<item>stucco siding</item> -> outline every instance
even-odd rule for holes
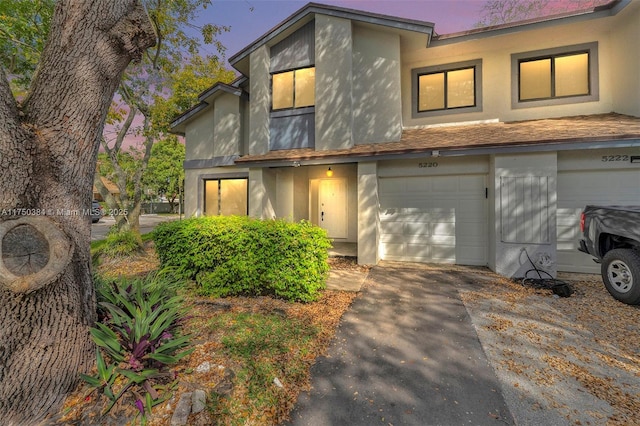
[[[520,277],[533,267],[527,259],[527,253],[534,262],[548,258],[549,266],[546,271],[555,276],[557,263],[556,241],[557,181],[557,152],[517,155],[496,155],[492,162],[495,168],[493,175],[494,194],[493,205],[494,228],[490,235],[495,235],[495,271],[502,275],[510,277]]]
[[[186,128],[185,136],[186,140],[186,153],[185,160],[191,160],[214,158],[214,113],[213,108],[207,108],[191,121]]]
[[[358,216],[358,264],[373,265],[378,264],[379,258],[378,252],[379,236],[379,228],[380,224],[379,213],[377,162],[362,162],[358,164],[357,172]]]
[[[640,116],[640,50],[637,46],[640,46],[640,2],[635,1],[624,10],[616,26],[616,30],[611,37],[612,43],[615,48],[611,55],[612,69],[612,80],[615,110],[617,112],[630,115]]]
[[[355,144],[387,142],[400,140],[402,130],[400,68],[400,37],[396,34],[376,31],[354,25],[353,34],[353,136]]]
[[[231,156],[240,154],[241,138],[241,127],[239,97],[232,95],[224,95],[215,100],[214,115],[214,131],[213,140],[215,157]]]
[[[617,16],[594,20],[588,20],[560,26],[549,26],[503,35],[441,45],[435,44],[431,47],[403,52],[402,75],[402,91],[403,121],[405,126],[427,125],[436,123],[496,119],[511,121],[575,115],[605,113],[622,109],[633,111],[632,101],[621,102],[616,93],[638,87],[638,73],[633,73],[640,61],[637,46],[638,26],[626,25],[630,17],[623,12]],[[513,109],[511,104],[512,94],[512,84],[511,55],[521,53],[583,44],[598,42],[598,56],[599,100],[591,102],[580,102],[551,106]],[[413,118],[411,98],[412,94],[411,69],[482,59],[482,111],[463,114],[438,115],[433,117]],[[620,24],[625,29],[620,36],[612,37],[612,33]],[[620,55],[625,55],[624,61],[633,62],[631,66],[624,64]],[[618,75],[623,73],[631,77],[620,80]],[[623,53],[613,55],[616,49]],[[620,49],[621,44],[627,48]]]
[[[268,153],[269,145],[270,103],[271,96],[270,93],[270,84],[269,63],[270,61],[269,50],[267,46],[262,46],[252,53],[250,57],[251,78],[250,83],[250,95],[251,93],[249,128],[249,153],[253,155]]]
[[[316,100],[315,111],[316,115],[315,144],[316,150],[325,150],[349,148],[353,145],[352,134],[353,110],[352,95],[353,69],[352,32],[351,21],[344,19],[331,17],[324,15],[316,15],[315,35],[316,39]]]

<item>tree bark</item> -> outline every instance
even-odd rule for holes
[[[108,108],[123,71],[131,60],[138,59],[146,48],[154,44],[155,35],[144,9],[136,0],[62,0],[57,3],[48,39],[28,95],[21,106],[13,99],[4,70],[0,69],[0,269],[0,298],[0,420],[7,425],[37,424],[56,413],[65,397],[78,383],[79,373],[89,371],[95,359],[95,349],[88,330],[95,323],[95,294],[91,276],[90,249],[92,184],[100,138]]]

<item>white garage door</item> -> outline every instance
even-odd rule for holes
[[[578,251],[577,249],[581,236],[579,227],[580,215],[584,206],[589,204],[602,205],[640,205],[640,173],[637,169],[633,170],[617,169],[619,170],[579,171],[568,171],[558,172],[557,244],[558,270],[562,271],[592,273],[600,273],[600,266],[592,261],[592,257]]]
[[[405,261],[449,263],[468,265],[487,265],[487,201],[485,195],[486,175],[461,175],[459,176],[397,177],[379,178],[380,214],[380,254],[382,259]]]

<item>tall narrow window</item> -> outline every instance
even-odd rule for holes
[[[273,95],[272,97],[273,103],[272,107],[274,110],[279,109],[292,108],[294,104],[294,71],[274,74],[272,80],[272,87]]]
[[[238,215],[243,216],[248,214],[248,187],[246,178],[240,178],[238,179],[217,179],[205,180],[204,209],[204,214],[208,216],[221,215],[225,216],[232,215]]]
[[[272,110],[278,110],[307,107],[315,105],[315,67],[309,68],[303,68],[291,71],[276,73],[272,75]]]

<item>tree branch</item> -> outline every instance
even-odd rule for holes
[[[26,199],[23,195],[31,180],[31,175],[33,168],[32,154],[33,150],[33,136],[29,130],[22,125],[19,109],[12,92],[4,69],[0,65],[0,209],[22,207]]]
[[[61,0],[56,3],[56,10],[51,23],[50,36],[42,54],[40,63],[32,81],[31,90],[25,102],[25,112],[29,121],[39,128],[56,127],[65,122],[67,128],[75,127],[74,133],[95,136],[84,140],[96,147],[100,139],[96,131],[100,129],[105,119],[109,103],[124,71],[130,61],[139,59],[146,48],[155,45],[155,33],[144,9],[137,0],[114,0],[107,2],[88,1],[75,3],[70,0]],[[70,72],[81,72],[81,78],[69,78]],[[87,43],[76,35],[80,33],[93,42]],[[77,115],[68,113],[77,109]]]
[[[135,96],[132,90],[123,82],[121,82],[120,87],[120,93],[122,97],[125,102],[131,108],[135,108],[139,111],[146,117],[150,115],[149,107],[141,102],[139,98]]]
[[[0,27],[0,32],[6,35],[7,39],[8,39],[13,43],[18,44],[30,50],[35,53],[39,53],[39,51],[33,47],[33,46],[18,39],[14,37],[13,36],[12,38],[10,33],[1,28]]]
[[[124,204],[128,199],[126,188],[126,172],[123,170],[118,161],[118,153],[113,149],[109,148],[103,136],[101,139],[101,143],[107,154],[109,156],[110,162],[114,170],[113,170],[116,177],[116,184],[120,191],[120,201],[125,208]],[[95,182],[95,176],[94,179]]]
[[[152,65],[154,69],[158,69],[157,66],[158,60],[159,60],[162,47],[163,38],[156,16],[152,14],[151,19],[152,23],[156,31],[156,39],[155,54],[153,58],[151,59]]]
[[[146,135],[144,145],[145,149],[141,164],[134,177],[135,186],[134,187],[138,189],[142,188],[141,182],[142,176],[148,165],[149,160],[151,156],[152,146],[153,148],[154,138],[148,132],[150,123],[149,122],[149,118],[145,117],[144,122],[144,130]],[[136,191],[136,194],[134,194],[134,199],[139,199],[142,195],[137,193],[142,191]]]
[[[129,112],[126,119],[118,133],[115,144],[113,148],[116,154],[116,155],[120,152],[122,144],[132,124],[136,114],[136,109],[130,105]]]
[[[0,66],[0,148],[3,146],[2,142],[10,130],[18,126],[18,107],[12,93],[9,82],[3,67]]]

